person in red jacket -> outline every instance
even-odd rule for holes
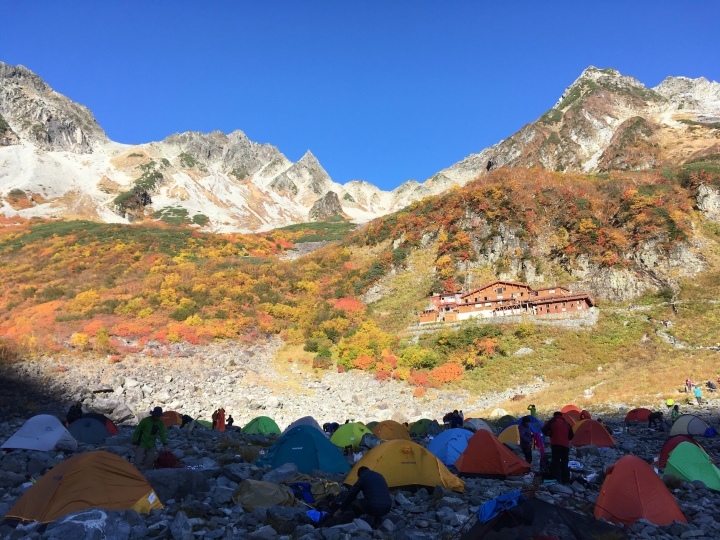
[[[561,412],[555,412],[553,418],[546,422],[542,430],[543,434],[550,437],[552,453],[552,469],[553,475],[557,481],[566,484],[570,482],[570,474],[568,466],[569,462],[569,446],[574,434],[571,426],[563,417]]]

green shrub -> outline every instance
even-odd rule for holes
[[[65,295],[65,290],[60,287],[49,286],[42,290],[37,296],[45,302],[57,300]]]
[[[209,219],[208,217],[202,214],[195,214],[192,219],[192,223],[195,224],[202,226],[206,225],[208,223]]]

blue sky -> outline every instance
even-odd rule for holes
[[[216,1],[68,1],[3,2],[0,6],[0,61],[28,66],[58,91],[89,107],[112,139],[130,144],[158,140],[176,132],[242,129],[252,140],[274,144],[293,161],[310,148],[336,182],[364,179],[389,190],[411,177],[421,181],[466,156],[507,137],[551,107],[562,92],[587,65],[616,68],[652,87],[669,74],[720,80],[720,46],[715,25],[720,18],[720,2],[619,2],[355,1]]]

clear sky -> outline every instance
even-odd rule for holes
[[[437,171],[512,134],[548,109],[586,66],[613,67],[652,87],[671,74],[720,80],[720,46],[717,23],[720,18],[720,2],[606,1],[371,1],[135,1],[34,1],[0,2],[0,62],[25,65],[41,76],[56,90],[89,107],[112,140],[129,143],[150,142],[181,131],[243,130],[252,140],[272,143],[295,162],[309,148],[336,182],[364,179],[389,190],[407,179],[425,180]]]

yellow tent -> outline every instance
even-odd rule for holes
[[[517,425],[511,425],[504,429],[498,436],[498,440],[502,443],[508,443],[516,445],[520,444],[519,426]]]
[[[402,439],[410,441],[411,439],[407,428],[403,425],[392,420],[386,420],[375,425],[371,430],[374,435],[383,440],[387,440]]]
[[[423,447],[410,441],[402,440],[390,440],[379,445],[367,452],[355,465],[344,481],[345,484],[354,485],[357,480],[357,471],[359,467],[364,466],[383,475],[390,488],[406,486],[433,486],[440,485],[448,489],[460,492],[464,491],[464,482],[449,471],[443,463]]]
[[[109,510],[122,510],[133,509],[140,513],[149,513],[152,508],[164,508],[145,477],[131,464],[121,457],[102,451],[95,451],[74,456],[62,462],[44,475],[26,492],[8,512],[5,518],[14,518],[26,522],[37,521],[45,523],[53,521],[69,514],[92,508],[103,508]]]

